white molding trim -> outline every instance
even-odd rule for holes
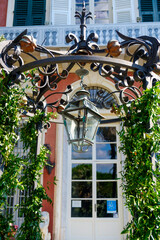
[[[57,124],[56,127],[56,147],[55,170],[55,175],[57,180],[54,192],[54,196],[53,221],[53,232],[54,240],[60,240],[61,238],[61,215],[62,203],[61,205],[62,197],[62,180],[63,162],[63,130],[64,128],[62,124]]]
[[[15,0],[8,0],[7,16],[6,23],[6,27],[12,27],[13,25],[14,11]]]

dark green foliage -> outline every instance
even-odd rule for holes
[[[24,222],[18,232],[16,239],[21,239],[25,240],[32,239],[37,240],[41,239],[41,234],[39,224],[41,221],[41,213],[40,209],[42,206],[42,200],[44,199],[52,202],[47,195],[45,190],[40,183],[40,175],[46,162],[48,151],[45,147],[42,147],[39,154],[37,156],[37,138],[38,136],[37,127],[40,123],[44,123],[49,120],[51,114],[45,114],[41,112],[37,112],[33,118],[29,118],[24,125],[22,129],[22,140],[24,144],[24,152],[25,158],[14,154],[14,149],[15,145],[18,140],[18,136],[16,133],[22,118],[22,114],[21,108],[24,107],[23,97],[25,96],[20,86],[7,88],[8,79],[5,77],[5,73],[2,69],[2,73],[0,79],[0,152],[0,156],[2,160],[3,169],[3,173],[0,178],[0,240],[8,239],[8,233],[11,232],[11,225],[13,216],[8,214],[5,210],[7,205],[7,197],[12,195],[16,190],[17,188],[25,192],[26,192],[25,199],[19,206],[15,206],[15,208],[19,208],[19,214],[24,215]],[[19,177],[22,172],[22,178]]]
[[[25,159],[25,166],[23,170],[23,174],[21,180],[23,184],[23,188],[29,190],[29,195],[25,197],[25,201],[21,205],[21,214],[25,216],[24,222],[21,227],[18,235],[16,239],[30,239],[37,240],[41,239],[41,234],[39,226],[41,214],[40,208],[42,207],[42,199],[49,201],[51,203],[51,199],[47,195],[43,187],[40,182],[40,178],[41,172],[46,163],[48,151],[45,147],[42,147],[40,153],[36,156],[37,144],[37,137],[38,135],[37,126],[40,123],[45,121],[49,119],[49,113],[46,117],[42,112],[37,112],[34,117],[30,117],[26,123],[21,130],[21,138],[23,142],[24,146],[24,151],[27,151],[29,149],[28,153]]]
[[[122,186],[127,208],[128,208],[131,214],[132,218],[122,233],[127,235],[127,239],[134,240],[160,240],[160,195],[159,172],[158,162],[156,167],[152,162],[154,154],[160,150],[159,142],[160,140],[160,126],[158,122],[160,114],[160,93],[159,84],[153,88],[144,92],[144,95],[139,99],[138,99],[129,106],[123,105],[121,111],[125,116],[125,117],[120,134],[121,145],[120,149],[126,157],[123,170],[121,174],[122,176]]]
[[[16,188],[19,184],[18,176],[21,170],[22,163],[19,157],[14,155],[13,151],[15,143],[17,142],[18,138],[15,132],[16,128],[18,128],[18,124],[20,119],[20,110],[21,100],[23,95],[23,91],[16,88],[12,88],[10,89],[6,87],[7,78],[5,78],[5,74],[2,70],[3,77],[0,78],[0,123],[1,121],[0,128],[0,152],[4,169],[4,171],[0,179],[0,233],[1,239],[7,239],[7,235],[11,230],[9,225],[12,221],[12,216],[4,216],[3,210],[6,206],[7,202],[7,196],[10,196],[12,192],[14,192]]]

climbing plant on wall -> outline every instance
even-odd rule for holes
[[[51,114],[49,112],[46,116],[43,112],[37,111],[33,117],[30,117],[24,125],[21,130],[21,139],[24,145],[24,151],[28,152],[25,157],[23,169],[23,173],[20,181],[23,183],[22,190],[23,188],[26,192],[25,200],[21,203],[21,210],[20,214],[24,217],[24,221],[20,229],[18,234],[17,239],[33,239],[41,240],[41,234],[40,230],[39,225],[41,221],[41,214],[42,200],[47,200],[52,202],[46,193],[45,189],[43,187],[40,182],[40,177],[42,170],[46,164],[47,157],[48,151],[45,147],[41,147],[40,153],[38,155],[36,154],[37,148],[37,144],[38,130],[42,124],[49,120]]]
[[[16,134],[16,129],[18,128],[18,124],[20,120],[20,114],[21,114],[20,110],[21,100],[23,95],[23,91],[17,88],[7,88],[6,85],[7,79],[3,70],[0,79],[0,123],[1,121],[0,128],[0,142],[1,166],[3,169],[3,173],[0,179],[0,239],[7,239],[8,233],[11,231],[10,224],[12,221],[12,216],[8,215],[3,212],[7,205],[7,196],[11,195],[19,185],[18,175],[19,175],[21,170],[22,164],[21,159],[17,156],[14,155],[14,147],[19,137]]]
[[[125,203],[131,214],[131,220],[124,229],[122,233],[126,235],[126,239],[135,240],[156,240],[160,239],[160,181],[159,166],[158,159],[154,165],[155,155],[160,149],[160,126],[158,123],[160,115],[160,86],[157,85],[151,89],[145,91],[142,97],[132,102],[130,106],[124,105],[119,109],[115,110],[118,111],[124,116],[122,128],[119,134],[120,135],[121,145],[120,149],[126,157],[123,165],[123,169],[121,173],[122,179],[122,186],[125,199]]]
[[[20,86],[8,87],[7,85],[8,79],[4,71],[2,69],[0,79],[0,122],[1,120],[0,129],[0,147],[1,167],[3,168],[3,172],[0,178],[0,239],[11,239],[8,237],[12,236],[13,227],[13,216],[7,212],[7,198],[13,194],[18,189],[23,191],[26,193],[24,199],[19,206],[14,207],[19,208],[18,212],[19,216],[24,216],[24,222],[18,232],[16,239],[41,239],[41,233],[39,227],[41,220],[40,208],[42,207],[42,200],[44,199],[51,202],[50,198],[47,195],[45,190],[40,182],[40,175],[46,162],[48,151],[45,147],[41,147],[40,151],[37,155],[37,146],[38,128],[40,124],[44,124],[50,120],[51,113],[46,114],[38,110],[33,117],[29,117],[21,129],[21,141],[23,141],[25,157],[20,157],[14,153],[14,147],[18,140],[17,129],[19,127],[19,123],[23,117],[22,113],[24,109],[24,89],[20,88]]]

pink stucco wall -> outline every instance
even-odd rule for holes
[[[6,26],[7,11],[8,4],[8,0],[0,0],[0,12],[1,10],[0,17],[0,27]]]

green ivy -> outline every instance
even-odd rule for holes
[[[1,34],[0,38],[0,42],[6,40],[3,34],[2,36]]]
[[[41,234],[39,224],[41,221],[41,212],[40,208],[42,207],[42,200],[46,200],[52,202],[46,193],[45,189],[43,187],[40,182],[40,176],[45,165],[46,165],[47,155],[49,152],[45,147],[41,147],[40,154],[36,155],[37,146],[38,128],[42,125],[40,124],[49,121],[50,113],[46,115],[42,112],[37,111],[37,112],[34,116],[29,118],[26,123],[21,130],[21,138],[23,142],[24,146],[24,151],[29,151],[25,158],[25,161],[23,170],[23,174],[21,178],[21,182],[23,183],[23,188],[27,191],[28,189],[28,196],[27,193],[25,199],[21,205],[21,214],[25,217],[22,225],[18,234],[17,239],[26,239],[41,240]],[[36,183],[36,188],[35,186]]]
[[[159,85],[157,85],[151,89],[145,91],[142,97],[132,102],[130,106],[124,105],[119,109],[124,118],[123,121],[122,129],[119,134],[120,135],[121,145],[120,150],[125,155],[125,159],[123,169],[121,173],[122,179],[122,186],[125,199],[125,203],[130,212],[132,218],[123,231],[122,234],[126,234],[126,239],[135,240],[156,240],[160,239],[160,178],[158,160],[156,166],[152,162],[155,155],[160,149],[159,140],[160,142],[160,126],[158,122],[160,114],[160,90]]]
[[[22,168],[20,158],[14,154],[14,148],[15,144],[18,140],[18,136],[16,134],[16,130],[18,126],[20,119],[21,111],[20,113],[21,105],[22,101],[23,91],[16,87],[14,88],[10,88],[6,87],[7,77],[6,79],[4,71],[2,71],[2,76],[4,76],[0,78],[0,123],[1,121],[0,128],[0,153],[4,170],[2,175],[0,179],[0,239],[8,239],[7,234],[11,231],[10,226],[11,221],[12,223],[12,216],[9,215],[5,216],[3,212],[7,205],[7,196],[9,196],[16,191],[15,190],[19,183],[18,176]]]
[[[21,130],[21,139],[24,145],[24,157],[20,157],[14,153],[15,144],[18,142],[18,135],[16,134],[19,124],[23,118],[22,113],[24,109],[24,104],[23,100],[25,95],[23,90],[20,86],[14,87],[7,87],[8,78],[5,76],[5,72],[2,69],[0,79],[0,152],[0,156],[2,160],[3,172],[0,178],[0,240],[9,239],[9,234],[12,230],[11,223],[14,224],[13,220],[13,216],[8,214],[7,209],[7,197],[12,195],[18,189],[23,191],[26,193],[24,201],[19,206],[15,206],[15,209],[18,208],[18,214],[24,216],[24,222],[19,230],[16,239],[35,239],[39,240],[42,239],[39,224],[41,221],[41,213],[40,209],[42,206],[42,201],[45,200],[51,201],[40,182],[40,175],[46,163],[47,156],[49,152],[45,147],[41,147],[40,153],[37,156],[37,148],[38,128],[40,124],[44,124],[50,120],[51,113],[46,114],[43,112],[37,111],[34,116],[29,118],[23,126]],[[20,178],[21,172],[22,176]]]

